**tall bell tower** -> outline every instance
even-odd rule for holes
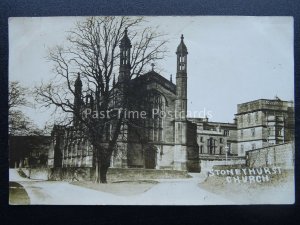
[[[119,45],[120,51],[120,61],[119,74],[117,84],[113,82],[116,87],[116,107],[123,108],[127,108],[127,102],[126,98],[128,97],[128,89],[130,80],[131,62],[130,63],[131,55],[131,50],[132,46],[128,34],[127,27],[124,31],[124,34],[121,40]],[[124,142],[118,143],[119,154],[122,157],[117,159],[113,157],[110,165],[125,168],[127,168],[128,164],[128,143]],[[128,129],[127,123],[124,122],[120,129],[120,134],[123,138],[127,139]]]
[[[78,75],[74,85],[75,86],[74,95],[74,105],[73,120],[73,124],[76,128],[80,123],[79,118],[80,112],[81,114],[82,100],[82,82],[80,78],[80,74],[78,72]]]
[[[181,35],[181,40],[176,52],[177,58],[177,62],[176,85],[176,90],[175,113],[175,139],[174,160],[174,169],[182,170],[186,170],[187,156],[187,56],[188,52],[185,44],[183,35]]]
[[[121,83],[128,82],[130,79],[130,71],[131,67],[130,62],[130,56],[131,58],[130,52],[132,47],[128,34],[127,27],[124,32],[124,34],[123,38],[122,38],[119,46],[120,48],[120,64],[118,82]]]

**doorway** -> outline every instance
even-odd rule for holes
[[[149,146],[145,149],[145,168],[148,169],[155,169],[156,165],[156,156],[158,151],[156,146],[151,145]]]

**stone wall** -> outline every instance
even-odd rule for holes
[[[48,176],[49,170],[48,168],[22,168],[22,170],[28,178],[35,180],[48,180]]]
[[[171,169],[173,168],[174,160],[174,145],[163,145],[160,147],[160,151],[158,155],[157,162],[158,169]]]
[[[241,164],[243,167],[246,163],[246,159],[243,157],[229,157],[228,156],[227,161],[225,156],[206,156],[208,157],[201,156],[200,159],[200,163],[201,173],[205,174],[213,169],[213,167],[218,166],[223,166],[228,165],[226,166],[233,165],[240,166]]]
[[[281,144],[253,150],[247,152],[246,154],[247,161],[247,165],[250,167],[273,166],[279,166],[285,169],[293,169],[294,167],[295,153],[294,147],[294,143],[284,143],[286,144]]]

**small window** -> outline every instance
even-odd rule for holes
[[[200,137],[200,142],[203,143],[203,136]]]
[[[258,112],[256,112],[255,115],[255,121],[258,122]]]
[[[240,133],[242,139],[243,137],[243,130],[240,130]]]
[[[220,138],[220,143],[223,143],[223,138]]]
[[[251,131],[252,137],[256,136],[255,135],[255,128],[252,128]]]
[[[256,144],[254,142],[252,145],[252,150],[256,149]]]
[[[200,153],[203,153],[203,145],[201,145],[200,148]]]
[[[219,149],[220,149],[219,155],[220,154],[224,153],[223,152],[223,147],[221,145]]]
[[[250,123],[251,123],[251,118],[249,113],[247,117],[247,122]]]
[[[241,145],[241,151],[240,152],[242,156],[244,153],[244,147],[245,146]]]
[[[231,151],[231,143],[227,143],[227,150],[229,154]]]
[[[224,130],[224,134],[225,136],[229,136],[230,135],[230,131],[228,130]]]
[[[242,114],[239,118],[239,122],[242,123],[243,122],[243,118]]]

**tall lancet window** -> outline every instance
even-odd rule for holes
[[[151,91],[148,96],[148,103],[147,101],[148,106],[148,110],[150,117],[149,119],[148,117],[148,130],[149,128],[148,137],[149,141],[153,141],[155,142],[162,141],[163,131],[163,123],[165,107],[166,102],[164,96],[163,96],[159,93],[155,91]]]
[[[130,65],[130,48],[128,48],[125,53],[126,55],[124,64],[129,65]]]

